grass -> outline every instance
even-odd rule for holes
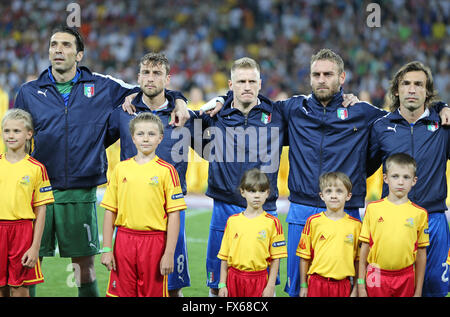
[[[186,230],[189,263],[189,269],[191,280],[191,286],[183,289],[183,293],[185,297],[207,297],[209,290],[206,285],[206,253],[210,219],[212,214],[211,210],[199,209],[187,209]],[[36,289],[36,293],[37,297],[74,297],[78,296],[78,291],[75,282],[70,258],[60,258],[58,254],[56,257],[45,257],[42,266],[42,270],[45,280],[44,284],[39,284]],[[100,255],[96,255],[95,266],[100,297],[105,295],[109,274],[107,270],[100,262]],[[286,260],[282,258],[280,268],[281,284],[276,287],[276,293],[278,297],[282,297],[289,296],[283,291],[286,280]],[[99,207],[98,212],[99,231],[102,232],[102,227],[104,210]],[[283,225],[285,235],[287,238],[286,214],[280,214],[280,219]]]
[[[206,252],[209,227],[212,211],[203,209],[187,209],[186,230],[189,263],[189,269],[191,280],[191,286],[183,289],[183,293],[185,297],[204,297],[208,296],[208,289],[206,286]],[[74,280],[70,258],[61,258],[57,255],[56,257],[51,257],[45,258],[42,267],[42,271],[45,279],[45,283],[37,285],[37,297],[75,297],[79,295]],[[96,255],[95,266],[100,297],[105,295],[109,274],[105,267],[100,262],[100,255]],[[289,296],[283,291],[286,280],[286,259],[281,259],[280,272],[281,283],[276,288],[276,293],[277,297],[285,297]],[[286,237],[287,239],[287,233],[286,214],[278,214]],[[102,232],[102,228],[104,209],[98,208],[99,231]],[[450,292],[447,296],[450,297]]]

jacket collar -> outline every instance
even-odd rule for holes
[[[142,101],[143,93],[141,89],[131,103],[138,109],[139,109],[143,111],[148,111],[150,110],[146,104]],[[165,96],[168,102],[167,107],[163,109],[158,110],[158,111],[167,112],[172,112],[175,107],[174,99],[171,95],[167,94],[167,92],[165,89]]]
[[[428,114],[426,114],[417,120],[418,121],[424,120],[425,121],[436,122],[440,122],[440,118],[439,115],[433,107],[429,108],[428,109]],[[388,115],[389,120],[393,122],[398,122],[403,121],[407,122],[405,118],[400,113],[399,109],[398,109]]]
[[[72,80],[74,83],[79,82],[86,82],[93,81],[94,79],[92,72],[86,67],[85,66],[81,66],[77,68],[77,71],[75,76]],[[52,70],[52,66],[49,66],[48,68],[41,73],[37,80],[37,84],[41,87],[45,86],[52,85],[55,83],[51,70]]]
[[[344,93],[342,87],[341,87],[339,92],[333,95],[331,100],[327,105],[325,108],[330,111],[334,111],[335,110],[339,107],[342,106],[343,100],[343,95]],[[316,106],[321,106],[319,107],[323,108],[323,106],[319,100],[317,98],[313,92],[311,95],[311,99]]]
[[[258,95],[258,104],[254,106],[255,107],[251,109],[258,109],[265,112],[272,113],[273,111],[273,104],[271,100],[266,97],[262,95]],[[240,111],[232,106],[233,102],[233,97],[229,97],[225,102],[224,107],[220,110],[219,114],[222,116],[227,116],[233,113],[238,112]]]

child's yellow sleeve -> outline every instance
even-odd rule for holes
[[[418,231],[418,235],[417,246],[420,247],[425,247],[429,245],[430,245],[429,240],[429,239],[428,216],[426,212],[422,212],[420,216],[421,216],[419,221]]]
[[[33,197],[32,206],[35,207],[43,205],[52,203],[54,202],[54,198],[51,185],[49,179],[47,172],[43,165],[41,169],[37,169],[38,173],[36,179],[36,183]]]
[[[311,224],[310,219],[308,219],[302,232],[300,240],[296,251],[296,255],[307,260],[311,259],[312,255],[311,240]]]
[[[166,212],[168,213],[176,211],[185,210],[187,207],[185,202],[184,197],[180,184],[179,176],[177,172],[173,166],[172,168],[167,171],[168,173],[165,179],[165,188],[166,208]]]
[[[270,247],[269,251],[272,259],[286,258],[287,256],[287,250],[285,238],[280,220],[279,219],[274,217],[273,219],[274,221],[274,226],[272,235],[270,243]]]
[[[118,175],[118,169],[119,165],[116,165],[116,166],[111,174],[111,176],[108,182],[104,196],[101,203],[100,202],[100,206],[112,212],[118,213],[118,181],[117,183]]]
[[[230,219],[228,219],[225,229],[221,244],[221,246],[217,256],[220,259],[226,261],[228,260],[229,251],[230,247],[230,230],[231,230],[229,226]]]
[[[370,229],[370,221],[369,223],[370,217],[370,204],[366,209],[366,210],[362,224],[361,229],[359,236],[359,241],[361,241],[366,243],[370,243],[370,236],[371,238]]]

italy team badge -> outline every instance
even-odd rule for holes
[[[434,122],[427,125],[427,130],[433,132],[437,130],[438,130],[439,126],[439,123],[438,122]]]
[[[272,114],[268,113],[263,112],[261,118],[261,122],[265,124],[267,124],[271,122],[271,115]]]
[[[95,85],[93,84],[84,84],[84,95],[89,98],[93,97],[95,93]]]
[[[346,120],[348,117],[348,110],[345,108],[338,108],[337,111],[337,117],[342,120]]]

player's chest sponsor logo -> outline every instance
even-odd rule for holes
[[[95,94],[95,84],[84,84],[84,95],[89,98],[93,97]]]

